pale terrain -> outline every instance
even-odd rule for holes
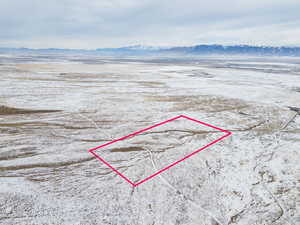
[[[93,56],[56,56],[46,57],[1,55],[0,64],[0,224],[29,225],[53,224],[84,225],[218,225],[296,225],[300,223],[300,114],[300,58],[263,58],[215,57],[192,59],[118,59]],[[135,188],[88,152],[92,148],[182,114],[231,131],[232,135]],[[133,180],[137,181],[217,138],[219,133],[191,122],[161,127],[158,132],[150,131],[125,143],[120,143],[102,153],[115,168]]]

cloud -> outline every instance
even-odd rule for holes
[[[296,0],[209,0],[167,0],[81,0],[28,0],[24,1],[16,0],[2,0],[0,10],[0,42],[2,46],[20,46],[41,48],[49,47],[83,48],[116,47],[134,44],[163,45],[189,45],[202,43],[241,44],[248,43],[270,45],[300,45],[299,34],[300,12],[300,1]]]

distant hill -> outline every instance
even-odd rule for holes
[[[151,46],[136,45],[132,46],[117,48],[100,48],[92,50],[78,49],[65,49],[53,48],[41,49],[19,48],[0,48],[0,53],[4,54],[7,53],[40,54],[86,54],[109,55],[117,55],[121,56],[132,55],[176,55],[242,55],[265,56],[300,56],[300,47],[281,47],[261,46],[239,45],[226,46],[224,45],[199,45],[183,47],[161,47]]]

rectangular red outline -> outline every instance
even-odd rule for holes
[[[232,134],[230,131],[226,130],[220,128],[203,122],[183,115],[178,116],[152,126],[133,133],[126,136],[107,143],[103,145],[90,149],[89,152],[91,153],[102,162],[110,168],[129,183],[135,187],[139,185],[152,178],[168,169],[185,160],[195,154],[222,140],[223,139],[228,136]],[[222,132],[227,133],[226,134],[212,142],[201,148],[195,151],[181,159],[162,169],[148,177],[137,183],[134,183],[118,171],[98,155],[93,151],[119,141],[123,140],[127,138],[138,134],[146,131],[164,124],[180,118],[185,118],[187,119],[201,124],[218,130]]]

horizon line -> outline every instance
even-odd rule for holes
[[[86,48],[73,48],[53,47],[44,48],[24,47],[1,47],[0,45],[0,49],[10,49],[23,50],[21,49],[28,50],[71,50],[92,51],[102,50],[117,49],[128,49],[132,48],[132,50],[160,50],[164,49],[181,48],[189,48],[199,46],[212,46],[233,47],[239,47],[237,46],[245,47],[249,47],[270,48],[300,48],[300,45],[290,46],[292,45],[277,45],[279,46],[273,45],[258,45],[252,44],[254,45],[248,44],[218,44],[214,43],[216,44],[204,44],[184,45],[173,46],[153,45],[144,45],[140,44],[123,46],[119,47],[106,47]],[[134,47],[146,47],[146,49],[134,49]]]

